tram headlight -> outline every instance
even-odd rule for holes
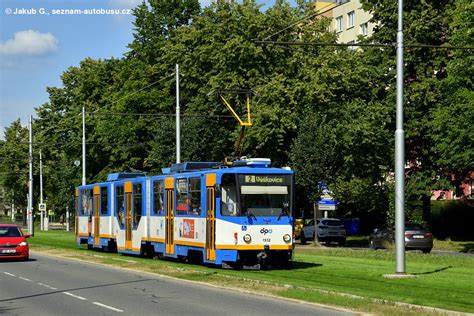
[[[250,235],[249,234],[245,234],[243,237],[244,242],[249,243],[250,243],[252,239]]]
[[[289,243],[291,242],[291,236],[289,234],[285,234],[283,237],[284,242]]]

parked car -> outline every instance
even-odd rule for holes
[[[329,244],[332,242],[336,242],[341,245],[345,244],[346,238],[346,230],[343,223],[340,219],[332,218],[317,219],[318,240],[327,244]],[[300,238],[301,244],[306,244],[307,240],[314,240],[314,220],[310,220],[308,224],[303,227]]]
[[[29,248],[28,243],[26,239],[31,236],[22,232],[21,228],[14,224],[0,224],[0,259],[7,258],[28,260],[29,256]]]
[[[405,223],[405,249],[410,250],[420,250],[426,253],[432,252],[433,244],[433,235],[426,228],[419,224],[409,223]],[[390,228],[384,227],[379,229],[375,229],[373,233],[369,236],[369,245],[371,249],[387,248],[389,245],[394,244],[395,237],[394,230]]]

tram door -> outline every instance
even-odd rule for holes
[[[206,259],[212,261],[216,260],[215,232],[216,219],[215,217],[216,209],[215,188],[214,186],[216,182],[216,174],[207,174],[206,177]]]
[[[99,247],[100,245],[100,187],[96,185],[93,189],[94,199],[94,215],[93,219],[94,227],[93,235],[94,239],[94,246]]]
[[[132,182],[126,182],[124,186],[125,196],[125,250],[132,250]]]
[[[165,222],[166,226],[165,231],[165,252],[170,255],[174,255],[174,178],[165,178],[166,204],[166,209]]]

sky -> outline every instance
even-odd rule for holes
[[[4,139],[4,128],[9,126],[14,120],[20,118],[22,124],[27,125],[30,115],[35,116],[35,109],[48,101],[47,87],[61,87],[61,74],[71,66],[79,66],[80,61],[88,57],[95,59],[120,58],[127,50],[127,46],[133,39],[133,17],[130,9],[143,1],[141,0],[0,0],[0,139]],[[274,4],[272,0],[260,0],[265,8]],[[212,0],[201,0],[201,5],[207,6]]]

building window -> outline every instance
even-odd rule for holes
[[[364,23],[360,25],[360,34],[364,36],[367,36],[368,34],[368,23]]]
[[[354,27],[355,23],[355,13],[356,12],[352,11],[347,14],[348,18],[348,24],[347,28],[351,28]]]
[[[335,23],[336,24],[335,27],[336,33],[344,31],[343,30],[343,18],[344,17],[340,16],[336,18]]]

